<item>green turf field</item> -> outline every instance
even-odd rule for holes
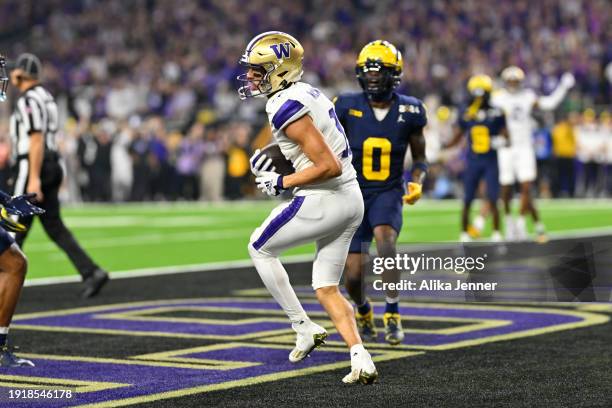
[[[262,222],[276,202],[266,201],[262,202],[242,202],[208,205],[195,203],[124,205],[92,205],[63,209],[64,219],[82,244],[100,265],[111,271],[248,259],[246,245],[252,230]],[[413,207],[405,207],[404,227],[400,236],[400,242],[431,242],[456,240],[459,234],[459,201],[436,202],[423,200]],[[539,206],[544,221],[550,233],[585,232],[612,229],[612,201],[557,200],[553,201],[540,201]],[[75,271],[64,254],[46,236],[40,225],[36,221],[24,249],[30,259],[28,279],[76,274]],[[287,252],[291,254],[312,253],[312,246],[306,246]]]

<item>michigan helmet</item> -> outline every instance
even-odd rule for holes
[[[516,66],[509,66],[502,71],[501,76],[502,79],[508,88],[517,88],[521,85],[524,80],[525,76],[524,71],[520,68]]]
[[[468,82],[467,87],[468,90],[471,95],[477,97],[482,96],[491,92],[493,88],[493,82],[491,78],[487,75],[482,74],[478,74],[471,77]]]
[[[493,88],[493,80],[487,75],[479,74],[473,76],[468,80],[467,87],[470,94],[470,102],[465,114],[465,118],[475,118],[479,110],[489,107],[489,98]]]
[[[356,66],[356,74],[360,85],[371,101],[378,102],[387,101],[391,98],[393,90],[400,84],[403,67],[403,61],[401,53],[393,44],[383,40],[376,40],[365,45],[358,55]]]
[[[9,81],[6,70],[6,64],[5,57],[1,55],[0,56],[0,102],[6,100],[6,93]]]
[[[303,47],[292,35],[277,31],[270,31],[255,36],[248,44],[245,51],[240,60],[240,64],[245,67],[253,74],[251,70],[255,72],[254,76],[247,73],[241,74],[236,78],[243,85],[237,90],[241,99],[269,95],[285,88],[291,84],[300,80],[303,73]]]

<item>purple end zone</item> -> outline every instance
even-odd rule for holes
[[[351,366],[347,351],[318,350],[298,365],[288,362],[288,349],[263,348],[246,346],[193,354],[187,354],[173,357],[186,357],[208,359],[218,359],[227,361],[256,362],[261,364],[255,366],[225,370],[182,368],[72,361],[36,360],[37,367],[29,369],[20,368],[3,370],[2,374],[71,379],[94,382],[126,383],[128,386],[87,393],[76,393],[71,400],[28,400],[26,407],[64,407],[147,395],[250,378],[262,375],[312,367],[346,360],[347,369]],[[0,387],[0,406],[7,402],[17,404],[8,400],[8,387]]]
[[[163,332],[179,334],[216,335],[237,336],[272,330],[290,330],[287,322],[261,322],[236,325],[189,323],[166,321],[139,321],[111,319],[105,319],[104,315],[110,313],[120,313],[144,311],[160,307],[174,307],[178,310],[189,306],[223,308],[231,307],[241,309],[247,314],[252,310],[281,310],[275,302],[237,301],[229,300],[209,301],[204,300],[178,304],[169,302],[168,304],[159,303],[155,305],[117,308],[110,306],[106,310],[100,311],[34,318],[16,318],[15,325],[51,326],[78,329],[101,329],[143,332]],[[422,316],[503,320],[511,323],[503,326],[449,335],[425,334],[411,334],[407,338],[408,345],[440,345],[540,328],[544,328],[562,324],[579,322],[582,318],[561,313],[530,311],[520,311],[508,310],[441,307],[419,307],[406,304],[399,309],[403,316],[413,315]],[[321,305],[308,303],[303,305],[307,312],[323,312]]]

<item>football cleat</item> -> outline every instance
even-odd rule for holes
[[[404,333],[402,329],[401,318],[400,314],[396,313],[385,313],[383,316],[383,320],[385,328],[385,340],[391,345],[398,345],[403,341],[404,337]]]
[[[102,269],[96,269],[92,275],[85,279],[84,283],[85,287],[81,295],[82,298],[84,299],[93,297],[98,294],[101,289],[109,280],[109,276],[107,272]]]
[[[297,363],[305,358],[316,348],[324,344],[328,334],[324,328],[310,321],[303,320],[299,323],[292,324],[293,329],[296,331],[297,335],[295,348],[289,353],[289,361],[293,363]]]
[[[536,234],[536,240],[535,238],[536,243],[540,244],[544,244],[548,242],[549,240],[549,239],[546,233],[544,232]]]
[[[362,315],[356,310],[355,317],[360,336],[365,341],[374,342],[377,338],[377,334],[375,326],[374,315],[372,308],[368,313]]]
[[[492,235],[491,236],[491,241],[494,242],[502,242],[503,240],[503,238],[500,232],[498,231],[493,231]]]
[[[377,381],[378,377],[378,373],[369,353],[364,348],[363,352],[358,353],[356,352],[351,355],[351,372],[342,379],[343,383],[350,384],[360,383],[363,384],[371,384]]]
[[[11,347],[4,345],[0,350],[0,367],[33,367],[35,366],[33,362],[29,360],[17,357],[13,352],[19,349],[16,347]]]
[[[481,230],[474,226],[475,225],[470,224],[468,227],[467,232],[470,238],[475,239],[480,238],[481,236]]]

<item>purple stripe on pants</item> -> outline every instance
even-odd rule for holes
[[[258,239],[253,243],[253,247],[258,250],[283,226],[291,220],[296,215],[302,204],[305,198],[304,196],[297,196],[292,201],[285,209],[268,224]]]

